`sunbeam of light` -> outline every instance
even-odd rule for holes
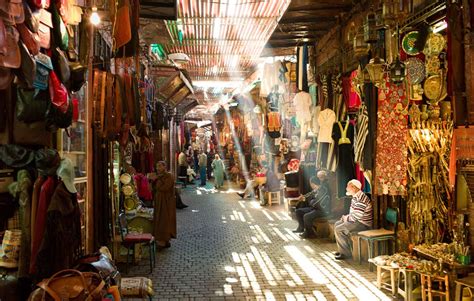
[[[319,284],[324,284],[329,283],[327,279],[316,266],[312,263],[310,259],[303,254],[297,247],[293,246],[285,246],[284,249],[290,256],[307,275],[311,278],[314,283]]]

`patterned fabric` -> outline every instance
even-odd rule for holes
[[[376,160],[374,188],[375,195],[406,195],[407,171],[407,149],[406,142],[408,131],[408,125],[406,105],[407,100],[405,91],[403,85],[398,86],[389,82],[385,82],[385,89],[379,89],[377,120],[376,155]]]
[[[364,148],[367,138],[369,132],[368,129],[369,123],[369,119],[367,107],[363,104],[357,118],[356,131],[356,137],[354,143],[355,162],[360,163],[363,169],[363,160]]]

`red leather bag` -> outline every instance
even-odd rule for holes
[[[62,113],[66,113],[68,109],[69,105],[68,100],[68,94],[67,90],[63,84],[62,84],[57,76],[54,71],[51,71],[49,75],[49,90],[51,97],[51,101],[54,106]]]

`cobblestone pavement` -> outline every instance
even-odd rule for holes
[[[355,262],[335,261],[331,253],[336,248],[335,244],[323,239],[303,240],[291,231],[298,225],[284,212],[284,206],[261,207],[256,200],[241,200],[232,189],[216,191],[209,183],[205,188],[187,187],[182,194],[183,202],[190,207],[177,211],[178,231],[178,238],[171,241],[171,248],[166,249],[158,254],[156,268],[150,276],[147,260],[142,261],[139,266],[132,267],[128,276],[141,275],[152,278],[155,293],[153,300],[361,300],[392,300],[375,287],[376,272],[369,272],[368,265],[360,265]]]

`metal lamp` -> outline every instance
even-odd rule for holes
[[[383,83],[385,68],[385,61],[378,57],[374,57],[376,58],[371,59],[369,63],[369,64],[366,65],[366,69],[369,73],[370,81],[376,85],[374,86],[381,87],[379,86]]]
[[[376,17],[375,13],[371,12],[369,13],[368,13],[364,22],[363,29],[364,27],[364,42],[367,43],[376,43],[378,40],[378,35],[376,23]]]
[[[400,61],[399,57],[397,56],[396,60],[390,66],[390,81],[394,83],[398,84],[402,83],[405,80],[406,76],[406,67],[404,63]]]
[[[360,58],[366,55],[367,55],[368,49],[367,45],[364,39],[364,32],[361,28],[356,34],[354,37],[353,41],[353,45],[354,55],[356,58]]]

